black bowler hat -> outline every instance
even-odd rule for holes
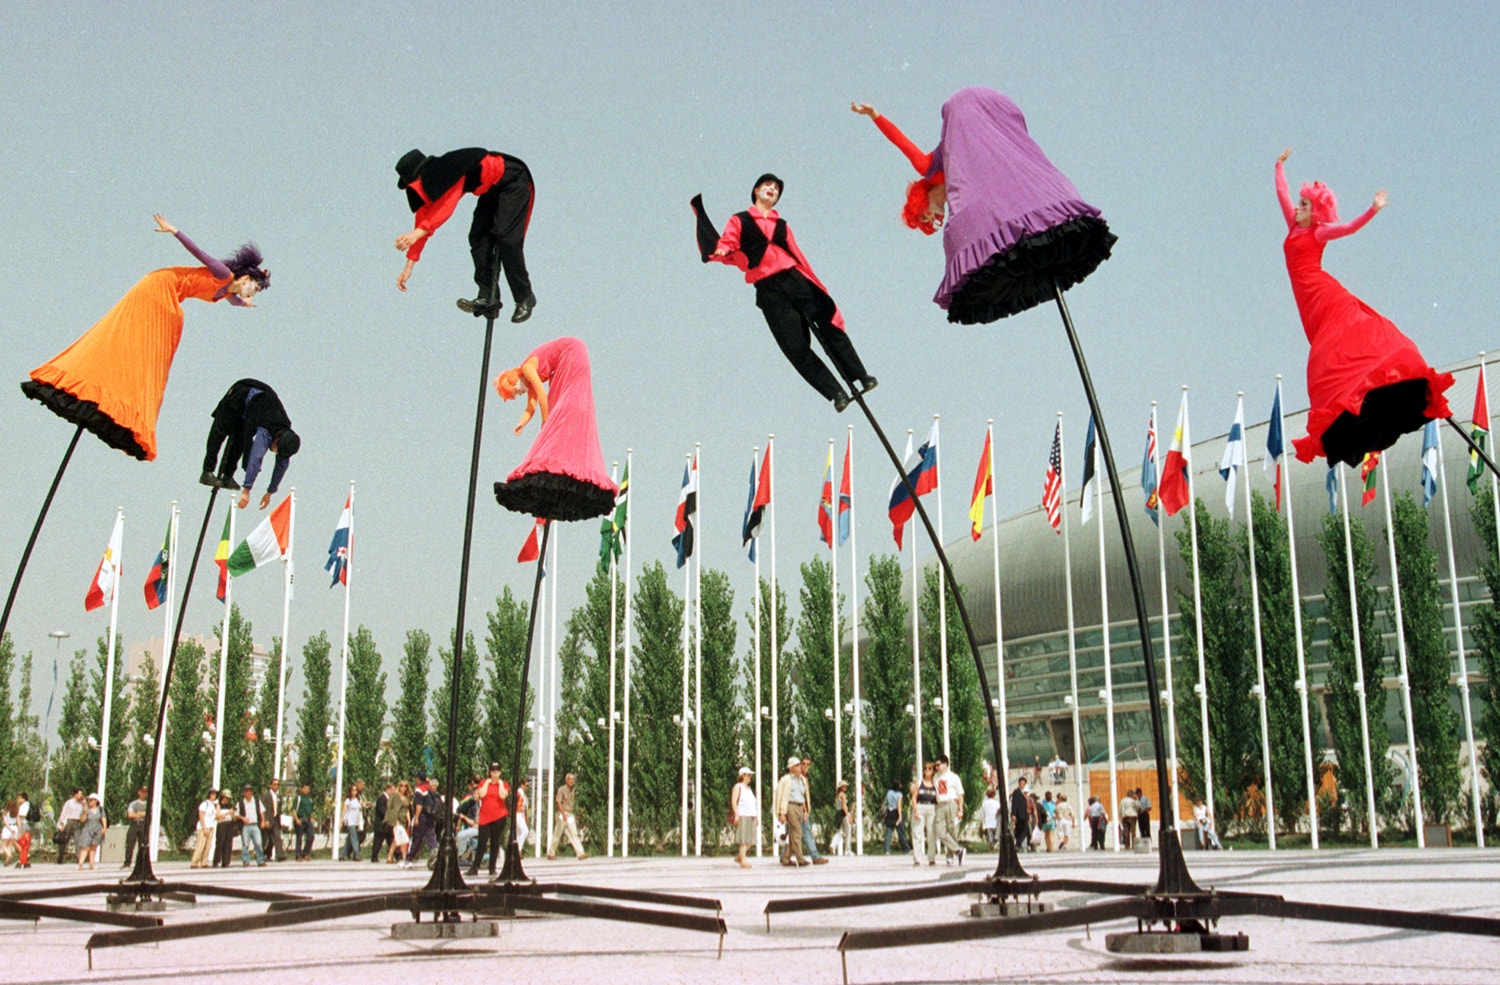
[[[417,178],[422,167],[429,158],[418,149],[412,149],[402,156],[396,164],[395,169],[398,173],[398,188],[404,190]]]
[[[751,193],[751,202],[754,203],[755,199],[755,190],[763,184],[767,182],[774,182],[778,189],[778,199],[784,190],[784,184],[783,180],[773,173],[765,173],[756,179],[752,186]]]

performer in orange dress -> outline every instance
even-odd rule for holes
[[[237,306],[252,307],[251,297],[269,285],[269,272],[261,267],[261,253],[249,243],[224,262],[209,256],[158,214],[156,231],[174,235],[203,266],[162,268],[146,275],[88,332],[65,350],[30,373],[30,380],[21,384],[23,392],[71,422],[87,428],[111,446],[146,462],[156,458],[155,427],[172,363],[182,332],[184,318],[181,302],[191,297],[211,303],[225,298]]]

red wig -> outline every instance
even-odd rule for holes
[[[1305,182],[1298,193],[1311,204],[1313,220],[1318,223],[1329,223],[1338,221],[1336,197],[1333,192],[1321,181]]]
[[[932,188],[945,184],[945,176],[941,171],[936,174],[913,181],[908,187],[905,204],[902,213],[902,220],[910,228],[922,231],[925,235],[932,235],[942,223],[941,217],[935,221],[927,215],[930,211],[929,198]]]

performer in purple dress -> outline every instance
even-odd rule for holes
[[[538,345],[519,366],[501,372],[494,384],[501,398],[509,402],[525,390],[527,403],[514,433],[519,435],[538,409],[542,415],[542,427],[525,459],[504,480],[494,485],[497,502],[505,508],[541,519],[571,521],[603,516],[612,510],[618,489],[605,470],[596,424],[588,353],[585,344],[577,338],[563,337]]]
[[[956,324],[988,323],[1054,299],[1054,281],[1062,291],[1082,281],[1109,255],[1116,239],[1096,208],[1083,201],[1073,183],[1055,168],[1028,133],[1024,116],[1014,102],[995,90],[971,86],[953,95],[942,107],[943,124],[938,147],[924,155],[897,128],[867,104],[851,104],[854,112],[870,117],[911,162],[922,178],[910,186],[904,217],[907,224],[928,234],[942,226],[946,259],[945,274],[934,300]]]

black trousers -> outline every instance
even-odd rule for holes
[[[216,839],[212,867],[228,867],[232,860],[233,841],[237,833],[235,824],[227,822],[221,822],[217,825],[215,835]]]
[[[796,270],[789,270],[774,275],[756,283],[756,300],[777,343],[786,357],[807,382],[826,399],[833,400],[843,392],[843,388],[830,370],[811,348],[811,337],[815,335],[827,355],[847,383],[858,380],[868,375],[846,332],[832,324],[835,308],[831,298]]]
[[[265,858],[270,861],[285,861],[286,855],[279,817],[273,816],[271,825],[263,831],[263,846]]]
[[[373,827],[371,862],[383,862],[382,850],[393,841],[393,829],[383,824],[378,824]]]
[[[130,866],[134,862],[137,845],[144,849],[147,838],[146,826],[144,822],[131,821],[128,825],[125,848],[124,866]]]
[[[301,818],[294,819],[295,843],[295,856],[300,859],[310,859],[312,854],[315,832],[314,823],[310,817],[305,819]]]
[[[505,173],[499,182],[478,199],[470,230],[469,239],[475,272],[474,276],[481,296],[487,295],[495,283],[497,262],[506,279],[513,301],[524,300],[533,294],[524,256],[524,242],[534,200],[534,186],[530,172],[522,162],[509,158]]]
[[[474,858],[471,870],[476,871],[486,852],[489,853],[488,871],[492,874],[496,873],[497,862],[501,855],[501,832],[506,818],[502,818],[479,826]]]

